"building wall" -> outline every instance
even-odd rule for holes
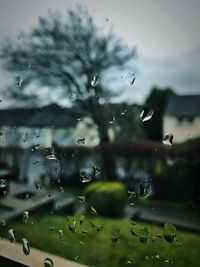
[[[175,117],[168,116],[164,116],[163,127],[163,136],[164,136],[169,133],[172,133],[174,136],[174,142],[178,143],[181,142],[188,140],[190,138],[194,138],[200,136],[200,117],[196,117],[192,123],[182,123],[178,122],[177,118]]]
[[[0,142],[0,147],[18,147],[26,149],[28,149],[32,146],[39,144],[41,148],[51,147],[52,145],[52,128],[41,128],[43,129],[24,127],[15,127],[5,126],[1,128],[1,130],[3,134],[1,137]]]

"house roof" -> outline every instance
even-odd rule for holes
[[[39,108],[20,108],[8,109],[0,110],[0,126],[21,126],[41,128],[53,126],[58,127],[72,127],[76,125],[78,116],[76,112],[74,110],[70,109],[63,108],[55,104],[50,105]]]
[[[200,95],[174,95],[170,97],[166,110],[166,113],[164,114],[171,116],[195,116],[200,115]]]

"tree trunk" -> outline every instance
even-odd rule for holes
[[[109,145],[110,143],[108,134],[106,128],[106,131],[102,131],[102,129],[98,132],[100,132],[100,141],[101,151],[103,167],[103,171],[106,180],[114,180],[116,179],[115,170],[116,170],[115,165],[115,161],[112,154],[109,149],[106,149],[106,145]]]

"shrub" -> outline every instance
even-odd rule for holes
[[[98,214],[107,216],[111,216],[113,217],[121,215],[124,209],[127,202],[127,194],[126,189],[124,185],[118,182],[94,182],[87,187],[84,192],[85,195],[87,200],[86,207],[87,212],[90,213],[91,211],[91,207],[95,208]]]

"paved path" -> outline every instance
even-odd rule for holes
[[[177,228],[184,230],[189,231],[200,233],[200,216],[197,216],[197,215],[190,212],[189,213],[179,210],[174,210],[166,208],[155,208],[139,206],[132,207],[134,208],[128,207],[126,210],[126,216],[131,219],[135,220],[142,221],[150,222],[158,224],[170,223],[174,224]]]
[[[10,241],[6,240],[0,240],[0,256],[2,256],[9,259],[22,264],[26,266],[35,267],[44,267],[44,261],[47,257],[51,259],[54,263],[54,267],[82,267],[87,266],[74,262],[70,261],[55,255],[50,254],[46,252],[41,251],[37,249],[31,248],[31,253],[27,256],[23,253],[22,249],[22,245],[18,243],[11,243]],[[1,261],[0,264],[1,266]]]

